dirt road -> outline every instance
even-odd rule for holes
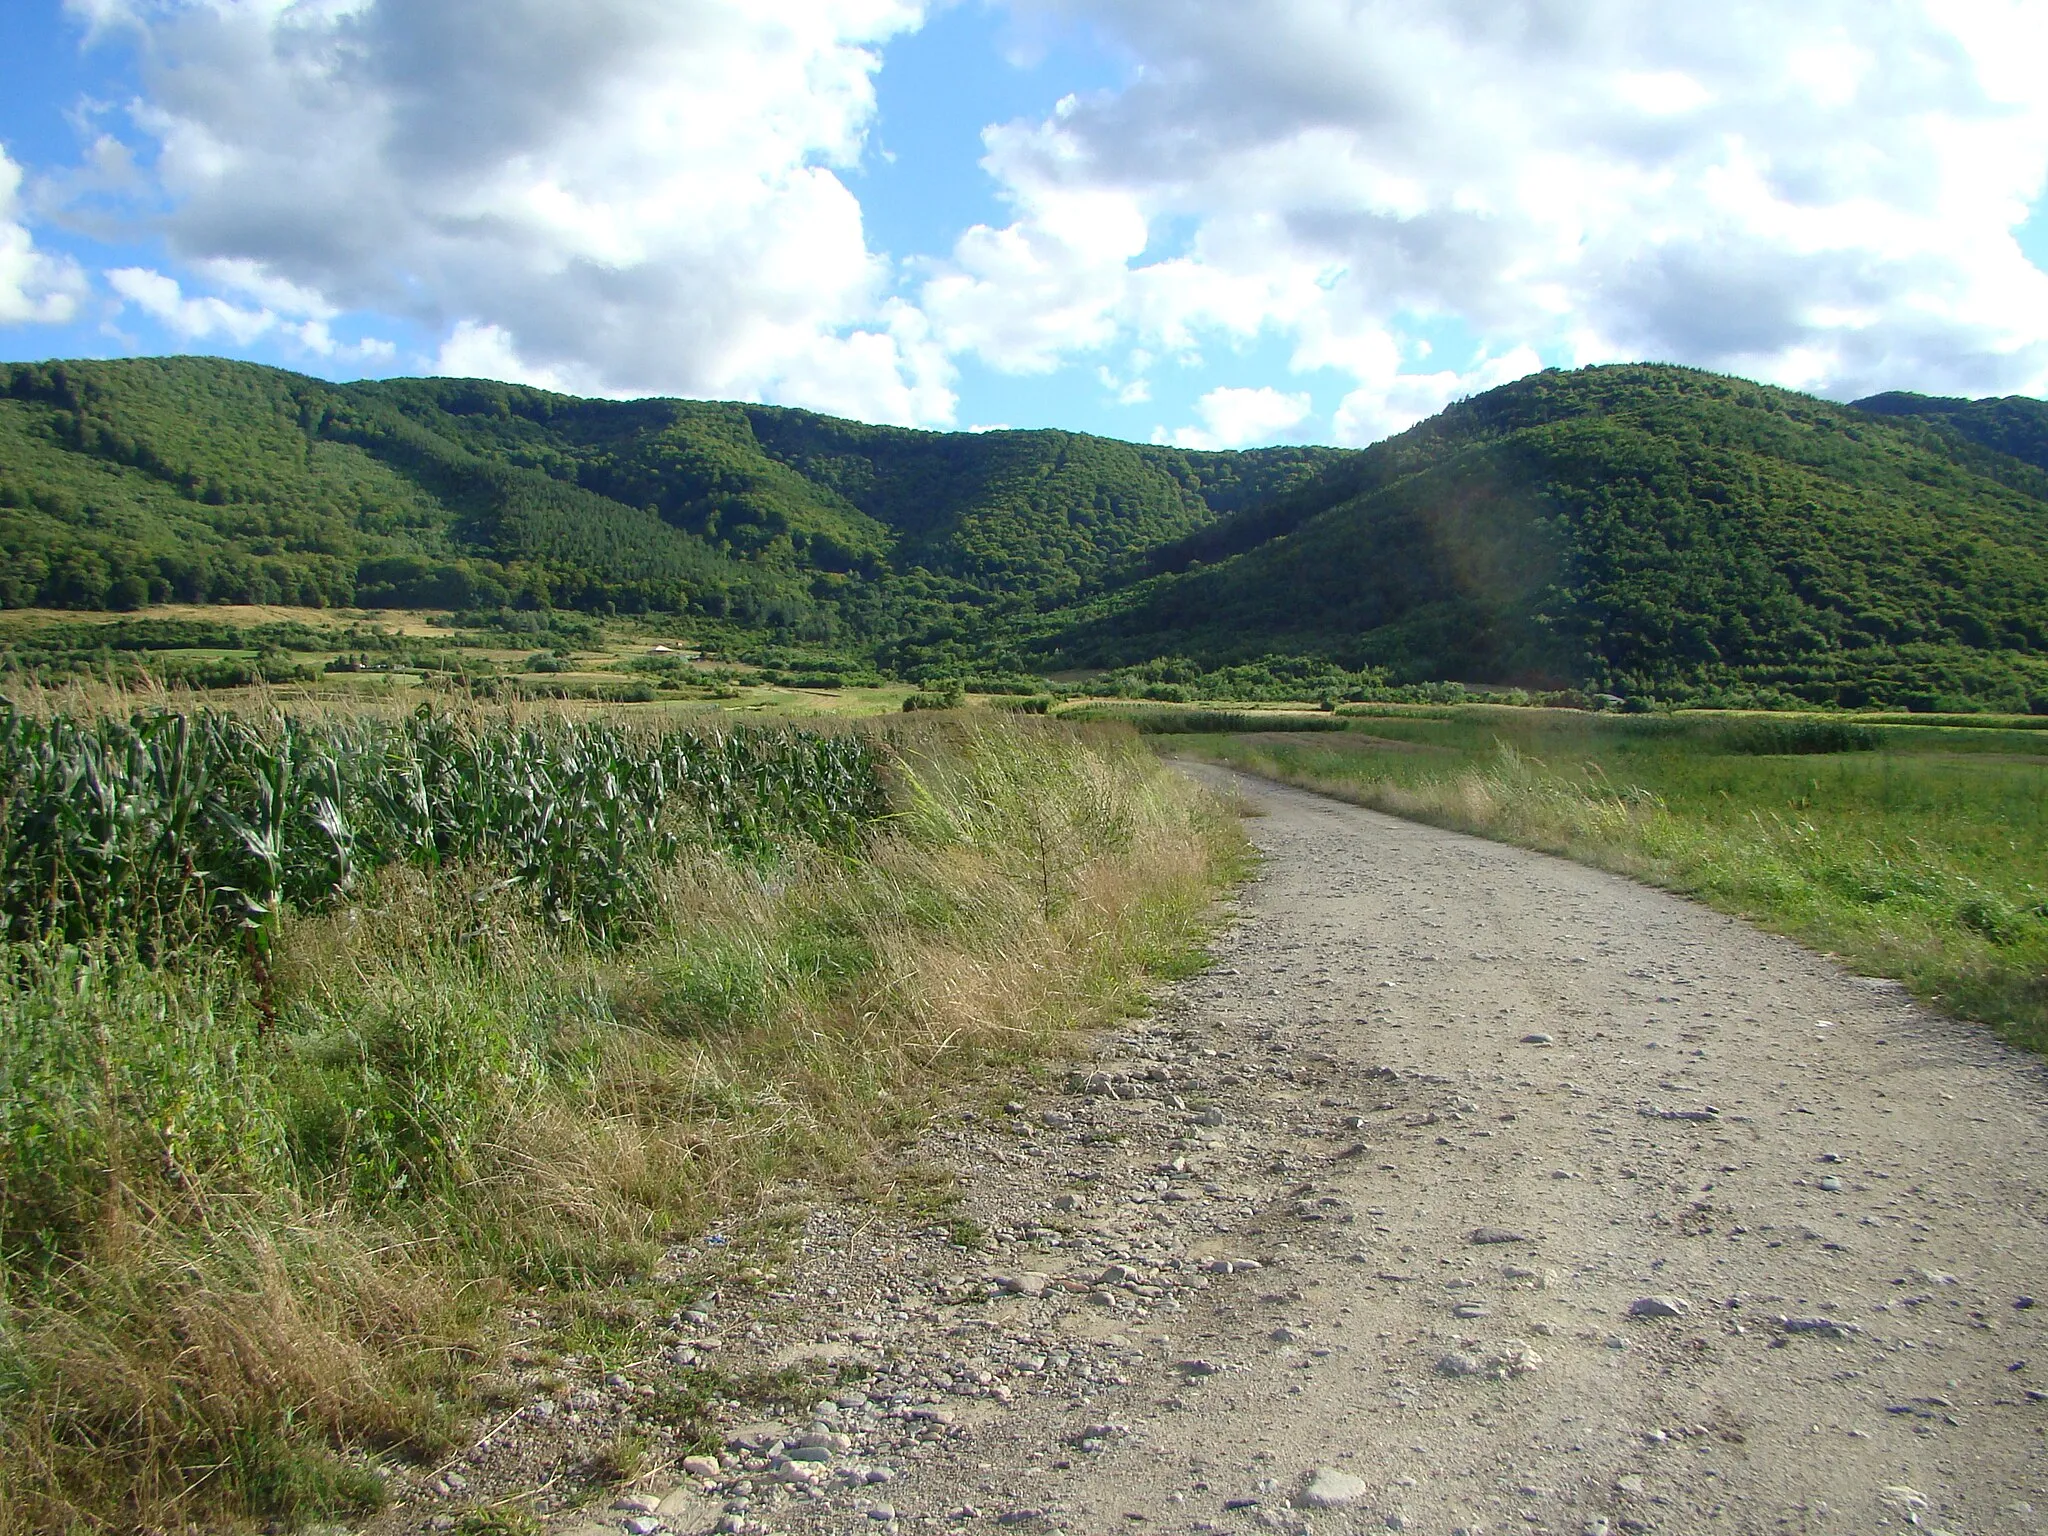
[[[707,1322],[693,1341],[736,1363],[827,1358],[869,1373],[801,1421],[737,1430],[717,1475],[645,1496],[639,1519],[683,1530],[1654,1532],[1860,1532],[1912,1526],[1969,1534],[2048,1530],[2048,1079],[2040,1065],[1801,949],[1680,900],[1568,863],[1391,819],[1282,787],[1245,783],[1265,864],[1217,947],[1217,969],[1172,990],[1157,1014],[1104,1041],[1101,1059],[1002,1115],[937,1128],[921,1151],[958,1169],[989,1250],[957,1247],[940,1228],[890,1233],[851,1208],[813,1218],[778,1323]]]

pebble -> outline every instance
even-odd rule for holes
[[[1051,1277],[1045,1273],[1027,1272],[1021,1274],[995,1276],[993,1282],[1002,1293],[1032,1298],[1043,1297],[1051,1282]]]
[[[1485,1318],[1491,1316],[1491,1309],[1482,1303],[1463,1303],[1453,1308],[1453,1316],[1458,1319],[1471,1320]]]
[[[1216,1258],[1206,1261],[1203,1268],[1206,1273],[1228,1275],[1258,1271],[1263,1267],[1259,1260],[1245,1258]]]
[[[1780,1316],[1776,1321],[1779,1328],[1788,1335],[1810,1335],[1845,1340],[1860,1332],[1857,1325],[1823,1316],[1805,1317]]]
[[[1690,1309],[1689,1303],[1676,1296],[1659,1294],[1638,1297],[1629,1305],[1628,1312],[1630,1316],[1650,1318],[1675,1318],[1684,1316]]]
[[[1440,1374],[1455,1377],[1475,1376],[1485,1374],[1487,1368],[1485,1362],[1475,1355],[1454,1351],[1441,1356],[1436,1368]]]
[[[652,1514],[658,1509],[660,1501],[658,1497],[647,1494],[628,1494],[615,1499],[611,1506],[614,1511],[636,1514]]]
[[[663,1524],[659,1519],[646,1515],[631,1517],[623,1523],[625,1528],[633,1536],[654,1536],[663,1529]]]
[[[1329,1467],[1319,1467],[1307,1473],[1294,1500],[1299,1507],[1311,1509],[1334,1509],[1348,1506],[1364,1496],[1368,1490],[1366,1482],[1355,1474]]]
[[[1483,1225],[1472,1229],[1467,1240],[1476,1245],[1494,1245],[1526,1242],[1530,1240],[1524,1233],[1500,1227]]]
[[[1218,1107],[1210,1106],[1192,1114],[1189,1123],[1204,1127],[1221,1127],[1225,1122],[1224,1112]]]
[[[893,1522],[897,1517],[896,1509],[890,1504],[878,1504],[867,1509],[865,1513],[869,1520],[879,1522]]]
[[[1841,1179],[1836,1176],[1830,1175],[1819,1178],[1818,1185],[1819,1189],[1826,1192],[1840,1192],[1844,1187]]]
[[[1522,1035],[1520,1043],[1542,1046],[1548,1046],[1554,1043],[1553,1036],[1546,1032],[1536,1031]]]

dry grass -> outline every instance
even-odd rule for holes
[[[43,1274],[13,1273],[0,1346],[0,1533],[212,1525],[367,1508],[379,1495],[369,1453],[430,1454],[464,1411],[463,1378],[492,1353],[493,1318],[507,1300],[545,1284],[553,1297],[649,1272],[666,1242],[772,1210],[798,1182],[886,1192],[903,1138],[972,1085],[1057,1052],[1075,1028],[1138,1007],[1153,973],[1185,969],[1204,931],[1210,897],[1243,856],[1236,824],[1123,733],[991,717],[905,722],[889,731],[898,819],[860,858],[809,850],[764,867],[704,855],[659,873],[652,936],[623,951],[597,952],[555,936],[483,872],[390,870],[354,908],[289,924],[280,941],[281,1035],[246,1086],[272,1152],[176,1186],[152,1126],[130,1127],[113,1159],[132,1171],[75,1259]],[[233,1024],[237,997],[225,984],[216,1001]]]

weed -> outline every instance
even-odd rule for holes
[[[946,1234],[949,1242],[955,1246],[966,1249],[979,1250],[990,1245],[988,1233],[978,1222],[966,1217],[955,1217],[946,1223]]]
[[[650,1443],[644,1435],[629,1431],[615,1436],[598,1448],[591,1458],[584,1473],[591,1482],[602,1484],[630,1483],[648,1469],[650,1462]]]
[[[451,1536],[537,1536],[542,1528],[540,1521],[518,1505],[498,1504],[471,1508],[456,1516]]]

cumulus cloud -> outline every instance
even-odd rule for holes
[[[238,305],[214,295],[188,296],[179,280],[150,268],[120,268],[106,272],[108,285],[120,299],[146,313],[186,343],[225,339],[245,348],[260,339],[275,336],[323,360],[387,361],[396,355],[396,345],[376,337],[345,343],[334,337],[329,322],[335,311],[293,285],[243,272],[231,263],[216,266],[225,281],[279,301],[276,308]]]
[[[1183,427],[1169,434],[1161,427],[1154,439],[1189,449],[1237,448],[1272,441],[1307,418],[1313,407],[1308,393],[1286,394],[1269,387],[1222,387],[1210,390],[1196,401],[1195,412],[1201,425]]]
[[[143,61],[129,144],[96,147],[99,196],[134,179],[172,260],[109,275],[116,295],[185,338],[285,337],[327,357],[343,314],[389,314],[433,338],[425,365],[586,392],[739,395],[912,424],[951,423],[961,359],[1019,375],[1075,368],[1125,408],[1150,399],[1162,369],[1204,369],[1216,385],[1170,439],[1246,442],[1303,429],[1295,383],[1338,402],[1325,421],[1337,441],[1363,443],[1533,367],[1635,357],[1686,361],[1843,396],[1899,386],[1958,393],[2048,390],[2048,283],[2012,235],[2048,182],[2048,15],[2040,0],[1733,0],[1714,8],[1686,0],[1004,0],[1024,25],[1085,23],[1132,63],[1126,83],[984,131],[985,164],[1009,211],[900,271],[871,248],[848,173],[865,151],[882,51],[944,0],[66,0],[96,33],[129,35]],[[0,156],[0,315],[68,313],[83,288],[77,271],[36,254],[12,207],[19,174]]]
[[[872,116],[880,44],[920,22],[923,0],[577,0],[71,0],[99,31],[125,27],[141,47],[146,95],[134,110],[170,208],[161,227],[178,258],[234,273],[261,311],[371,311],[404,317],[444,340],[440,363],[605,394],[656,391],[794,399],[902,421],[945,421],[953,410],[950,366],[920,323],[889,303],[889,265],[866,247],[860,207],[838,173],[856,161]],[[187,325],[248,323],[183,298],[165,311]]]
[[[1299,369],[1335,368],[1357,381],[1334,420],[1345,439],[1384,433],[1516,368],[1637,356],[1689,361],[1844,396],[1897,386],[1972,392],[2048,389],[2048,278],[2024,258],[2013,235],[2048,176],[2048,10],[2026,0],[1694,4],[1673,0],[1016,0],[1021,8],[1082,16],[1126,46],[1140,64],[1128,87],[1065,99],[1049,117],[989,129],[985,163],[1015,211],[1007,225],[974,228],[927,274],[920,297],[942,342],[1014,371],[1047,371],[1078,355],[1135,346],[1185,356],[1210,341],[1283,336]],[[1477,359],[1432,368],[1418,338],[1449,319],[1480,340]]]
[[[39,252],[18,208],[22,176],[21,168],[0,147],[0,324],[27,323],[61,323],[71,319],[85,290],[84,276],[74,262]]]

